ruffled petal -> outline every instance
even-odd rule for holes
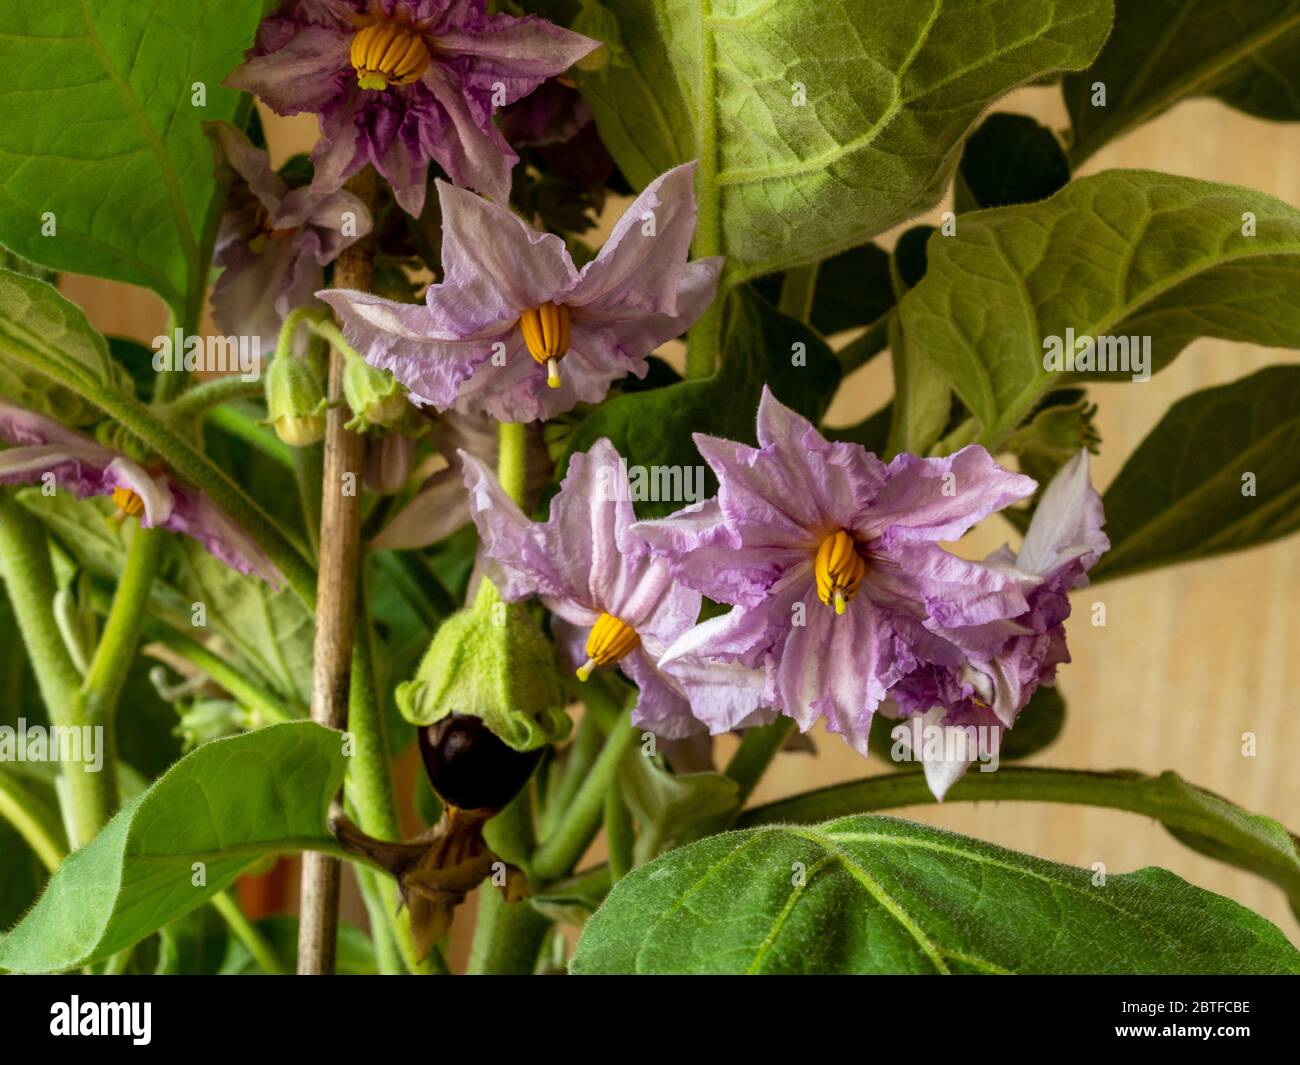
[[[548,78],[561,73],[599,46],[600,42],[557,26],[535,15],[518,18],[504,14],[498,14],[438,35],[439,52],[451,58],[450,65],[460,73],[466,88],[489,100],[500,85],[507,105],[529,94]]]
[[[599,318],[642,318],[652,315],[676,316],[680,281],[688,259],[696,222],[696,206],[692,183],[697,163],[692,162],[672,169],[653,180],[629,206],[612,231],[597,257],[582,269],[582,282],[568,302]]]
[[[1102,530],[1105,521],[1102,500],[1090,483],[1088,451],[1082,450],[1058,471],[1043,493],[1017,557],[1017,567],[1045,578],[1077,559],[1083,559],[1082,569],[1086,571],[1111,545]]]
[[[252,538],[220,508],[203,494],[171,480],[168,491],[176,503],[169,516],[160,523],[162,527],[189,536],[203,545],[208,552],[230,567],[246,575],[258,576],[277,589],[283,585],[283,576]]]
[[[1000,467],[983,447],[971,445],[945,458],[923,458],[903,452],[890,462],[888,469],[889,480],[874,500],[862,532],[870,538],[884,538],[889,541],[954,541],[985,516],[1033,493],[1037,486],[1032,479]]]
[[[280,115],[321,111],[347,89],[348,81],[355,81],[349,56],[352,33],[334,27],[317,25],[300,28],[269,54],[253,56],[229,75],[223,83],[234,89],[253,93]]]

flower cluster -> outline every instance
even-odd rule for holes
[[[515,155],[492,121],[495,111],[521,99],[598,47],[600,43],[537,18],[487,14],[485,0],[283,0],[276,12],[262,22],[248,60],[228,77],[227,85],[257,94],[278,114],[316,113],[321,123],[321,138],[313,154],[318,186],[332,191],[369,163],[392,185],[398,203],[413,216],[422,212],[430,162],[436,162],[453,181],[506,203]]]
[[[942,548],[991,513],[1035,492],[1035,481],[1000,467],[982,447],[970,446],[942,459],[901,454],[887,464],[857,444],[828,442],[809,422],[764,390],[758,416],[758,448],[697,434],[696,445],[719,479],[718,495],[659,521],[636,522],[619,454],[605,439],[573,458],[546,523],[529,523],[478,460],[464,454],[465,479],[491,575],[508,600],[535,594],[556,616],[562,643],[582,679],[601,666],[618,665],[641,689],[633,720],[668,739],[706,730],[714,734],[787,715],[806,733],[819,719],[865,756],[872,715],[887,702],[891,715],[924,715],[951,727],[982,720],[1009,728],[1038,685],[1051,683],[1065,650],[1068,591],[1086,581],[1086,570],[1107,547],[1099,498],[1089,484],[1086,452],[1073,459],[1047,487],[1018,556],[1004,550],[981,562],[964,560]],[[927,767],[937,796],[967,767]],[[733,609],[697,624],[702,595]]]

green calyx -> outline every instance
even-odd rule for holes
[[[328,403],[322,369],[316,358],[281,354],[272,360],[266,375],[266,400],[268,415],[265,423],[272,426],[281,440],[290,446],[301,447],[319,442],[324,436]]]
[[[572,727],[565,709],[564,688],[554,660],[553,649],[521,604],[504,603],[491,581],[484,579],[471,606],[452,616],[440,626],[413,679],[400,684],[395,692],[399,710],[407,720],[419,726],[431,725],[453,713],[478,716],[497,737],[516,751],[531,750],[564,740]]]
[[[345,427],[356,432],[363,432],[372,427],[389,428],[401,419],[408,407],[404,388],[389,371],[373,367],[356,355],[347,353],[343,379],[344,396],[353,415]]]

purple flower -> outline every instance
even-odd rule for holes
[[[138,517],[143,527],[160,527],[198,539],[211,554],[242,573],[258,575],[277,588],[283,582],[280,573],[251,538],[232,519],[203,494],[182,484],[162,468],[146,467],[84,435],[43,416],[12,405],[0,404],[0,438],[13,446],[0,451],[0,484],[33,483],[52,473],[56,483],[80,497],[110,495],[117,506],[119,518]]]
[[[253,147],[245,136],[227,123],[212,123],[207,127],[225,159],[243,181],[232,190],[216,242],[215,263],[224,269],[212,292],[213,320],[228,335],[260,337],[264,359],[275,352],[281,324],[291,310],[312,303],[324,280],[324,269],[342,250],[370,231],[372,217],[359,199],[346,191],[323,192],[314,186],[292,189],[271,169],[268,154]]]
[[[734,610],[688,631],[665,654],[660,666],[726,664],[762,670],[763,684],[749,686],[744,698],[782,711],[807,732],[819,717],[864,755],[871,716],[889,688],[945,642],[937,633],[945,628],[983,625],[1025,612],[1024,578],[952,556],[936,542],[955,539],[986,515],[1033,491],[1034,481],[999,467],[984,449],[973,445],[941,460],[902,454],[887,464],[855,444],[827,442],[809,422],[782,404],[765,388],[758,415],[758,448],[696,434],[697,447],[720,479],[719,495],[664,519],[636,525],[655,550],[671,560],[677,578]],[[718,732],[744,710],[735,691],[720,705],[717,690],[701,692],[689,686],[694,712]]]
[[[580,402],[600,402],[613,381],[630,373],[645,376],[647,353],[688,329],[713,299],[722,259],[687,262],[695,224],[694,164],[685,164],[654,180],[625,212],[597,257],[578,272],[561,237],[535,231],[509,210],[441,182],[438,186],[443,218],[442,283],[428,287],[425,306],[392,302],[363,292],[330,289],[318,294],[341,315],[348,340],[374,365],[388,369],[409,389],[412,402],[468,413],[484,412],[504,422],[554,417]]]
[[[1058,665],[1070,661],[1063,626],[1071,612],[1068,591],[1088,585],[1087,571],[1109,547],[1101,499],[1089,481],[1089,456],[1085,449],[1064,465],[1045,489],[1018,554],[1004,547],[984,560],[988,567],[1032,580],[1023,612],[1007,620],[973,628],[954,627],[944,632],[945,640],[892,688],[893,716],[914,718],[946,730],[979,725],[999,737],[1003,729],[1013,727],[1017,717],[1039,686],[1053,684]],[[975,759],[973,750],[947,744],[941,750],[958,752],[952,757],[921,756],[931,789],[939,800]]]
[[[317,113],[322,137],[313,153],[317,185],[332,191],[370,162],[392,186],[399,204],[413,216],[422,213],[429,161],[436,161],[456,184],[471,187],[503,203],[508,199],[511,167],[518,160],[492,122],[494,111],[519,99],[599,46],[599,42],[560,28],[536,16],[488,15],[484,0],[283,0],[277,11],[262,22],[247,61],[226,79],[229,86],[257,94],[278,114]]]
[[[701,596],[673,580],[667,562],[653,556],[647,544],[630,528],[635,520],[626,470],[612,443],[602,438],[586,453],[574,454],[546,522],[531,522],[509,498],[479,459],[462,453],[473,518],[478,528],[490,576],[507,602],[535,594],[553,615],[553,630],[582,681],[595,669],[616,664],[641,690],[632,720],[666,738],[678,738],[699,730],[680,684],[655,664],[667,646],[693,624],[699,611]]]

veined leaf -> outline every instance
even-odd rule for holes
[[[1213,96],[1245,112],[1267,119],[1294,121],[1300,119],[1300,2],[1296,0],[1117,0],[1115,28],[1100,56],[1088,70],[1064,78],[1064,94],[1074,128],[1073,161],[1082,162],[1114,137],[1154,117],[1186,97]],[[1105,84],[1106,106],[1093,106],[1094,84]]]
[[[346,762],[341,734],[308,722],[278,725],[207,744],[179,761],[143,794],[125,806],[91,842],[67,858],[53,876],[37,904],[0,944],[0,967],[20,972],[58,972],[107,957],[207,901],[254,861],[268,854],[335,845],[324,823],[327,806],[342,782]]]
[[[68,367],[84,376],[96,386],[128,395],[134,387],[126,371],[111,359],[107,342],[89,323],[83,312],[44,281],[0,268],[0,356],[6,356],[11,345],[21,346],[56,367]],[[16,404],[71,425],[84,425],[99,420],[103,413],[72,390],[59,386],[19,361],[0,357],[0,395]]]
[[[604,139],[628,178],[639,187],[673,164],[700,159],[698,254],[726,253],[730,277],[740,279],[808,263],[860,244],[937,203],[952,176],[961,140],[991,101],[1052,72],[1085,68],[1100,51],[1114,14],[1110,0],[943,0],[887,5],[827,0],[812,15],[801,5],[763,0],[609,0],[604,6],[617,20],[619,41],[608,65],[600,72],[577,75]]]
[[[1274,925],[1230,900],[1195,887],[1163,869],[1149,868],[1096,882],[1093,872],[1054,863],[926,826],[883,817],[857,816],[808,827],[783,826],[725,833],[671,852],[623,877],[586,925],[570,968],[580,973],[1300,973],[1300,955]]]
[[[962,215],[956,236],[930,238],[927,275],[899,304],[905,338],[936,363],[981,424],[981,443],[1000,445],[1051,388],[1101,375],[1113,379],[1138,378],[1143,345],[1149,337],[1152,373],[1168,363],[1194,339],[1207,336],[1272,346],[1300,346],[1300,211],[1276,199],[1247,189],[1146,171],[1110,171],[1073,182],[1047,201]],[[1072,336],[1078,353],[1080,338],[1109,339],[1095,355],[1123,368],[1103,375],[1096,371],[1069,374],[1044,368],[1057,345],[1065,352]]]
[[[215,229],[213,151],[200,126],[206,120],[235,119],[241,96],[220,83],[240,61],[262,14],[263,0],[67,0],[59,3],[9,3],[0,8],[0,66],[6,73],[0,92],[0,241],[34,263],[149,286],[179,313],[197,310],[206,280],[205,247]]]
[[[1300,529],[1300,365],[1272,366],[1228,385],[1196,392],[1177,402],[1131,456],[1104,496],[1108,532],[1112,546],[1091,572],[1094,581],[1254,546]]]

